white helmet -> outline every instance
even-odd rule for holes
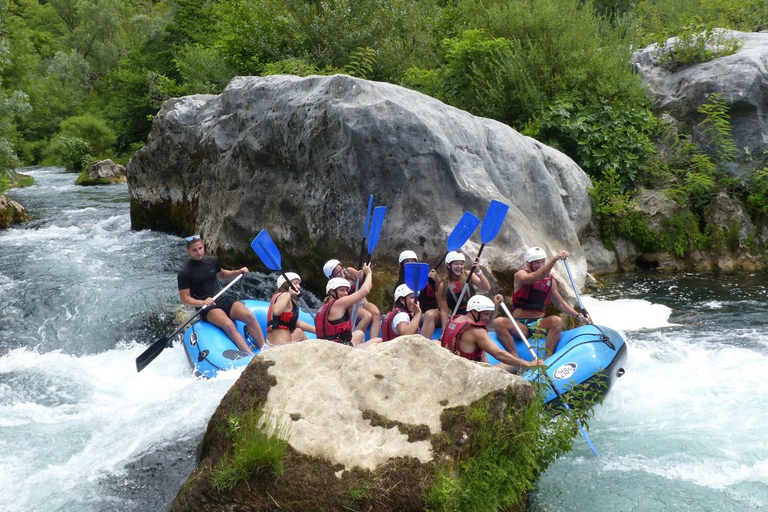
[[[531,247],[526,251],[525,256],[525,261],[529,263],[535,261],[546,259],[546,254],[544,250],[539,247]]]
[[[460,261],[465,262],[465,258],[463,254],[457,251],[452,251],[447,254],[447,255],[445,259],[445,264],[448,265],[455,261]]]
[[[330,279],[333,274],[333,270],[342,263],[336,259],[332,259],[328,261],[323,265],[323,271],[326,277]]]
[[[414,291],[409,288],[406,284],[400,284],[395,290],[394,295],[394,299],[396,303],[400,298],[406,297],[411,294],[414,294]]]
[[[469,311],[473,310],[478,312],[489,311],[495,311],[497,306],[490,298],[480,295],[475,295],[468,300],[466,309]]]
[[[399,263],[402,263],[404,260],[409,259],[414,259],[418,261],[418,258],[415,252],[410,250],[405,250],[400,253],[399,258]]]
[[[301,280],[300,276],[296,273],[292,272],[288,272],[284,275],[292,282],[292,281],[298,279],[300,283],[302,281]],[[277,279],[277,287],[278,289],[282,287],[285,282],[285,278],[281,274]]]
[[[343,278],[331,278],[328,282],[326,286],[326,294],[328,294],[331,290],[335,290],[341,287],[350,287],[350,284],[348,280]]]

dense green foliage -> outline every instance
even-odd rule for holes
[[[234,75],[342,73],[405,85],[480,116],[496,119],[567,153],[593,178],[595,207],[607,243],[615,236],[629,237],[643,248],[650,243],[641,216],[632,210],[632,193],[643,185],[665,190],[692,214],[701,233],[708,233],[701,212],[719,191],[730,191],[743,199],[755,221],[768,211],[763,156],[725,145],[731,136],[723,130],[729,114],[721,105],[702,113],[711,125],[681,127],[672,134],[650,109],[639,79],[628,62],[632,49],[678,37],[659,52],[671,70],[734,52],[739,46],[715,28],[758,30],[768,28],[768,4],[761,0],[465,0],[51,0],[0,0],[0,175],[22,163],[56,162],[76,172],[93,159],[108,157],[123,161],[147,140],[152,118],[167,98],[188,94],[220,92]],[[749,158],[756,172],[737,184],[721,171],[726,164]]]
[[[521,507],[536,478],[559,456],[571,450],[576,439],[583,440],[578,434],[578,424],[586,428],[586,421],[592,416],[592,405],[602,401],[600,389],[587,386],[574,387],[565,395],[570,411],[562,405],[555,407],[545,406],[542,398],[549,389],[545,379],[531,382],[538,391],[532,403],[523,409],[508,396],[506,412],[502,418],[493,417],[499,407],[493,405],[494,397],[488,396],[472,405],[465,411],[451,411],[455,415],[460,415],[473,426],[474,433],[465,449],[466,458],[457,463],[438,466],[433,486],[425,495],[425,510],[439,512],[513,510]]]

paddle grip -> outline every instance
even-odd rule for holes
[[[477,266],[474,262],[479,259],[484,249],[485,245],[486,244],[482,244],[480,247],[476,257],[471,267],[470,268],[470,273],[468,279],[469,280],[474,272],[474,270]]]

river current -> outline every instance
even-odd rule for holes
[[[26,207],[33,220],[0,233],[0,512],[158,511],[166,509],[195,463],[197,445],[219,401],[238,377],[238,372],[224,372],[214,380],[195,379],[180,345],[166,350],[140,374],[135,371],[135,359],[149,343],[173,330],[173,306],[178,303],[175,274],[185,257],[179,237],[150,231],[130,231],[127,185],[91,188],[73,186],[76,176],[51,167],[25,170],[36,179],[36,185],[9,193]],[[741,511],[768,508],[768,443],[762,429],[768,425],[766,371],[768,360],[768,274],[661,276],[653,273],[605,277],[604,286],[583,299],[595,322],[625,331],[630,349],[627,370],[591,420],[589,434],[601,456],[595,457],[581,438],[574,439],[574,449],[550,466],[532,495],[530,511]],[[275,277],[252,272],[245,283],[232,289],[238,297],[265,298]]]

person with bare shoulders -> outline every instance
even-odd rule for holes
[[[522,367],[530,367],[542,365],[543,361],[537,359],[533,361],[526,361],[516,355],[501,349],[489,336],[488,327],[495,317],[497,306],[504,298],[500,295],[496,295],[493,300],[481,295],[475,295],[467,302],[467,313],[463,315],[456,315],[449,320],[441,338],[441,345],[457,355],[473,361],[488,362],[487,353],[500,361],[498,367],[517,373]]]
[[[271,345],[276,346],[307,339],[306,332],[315,333],[315,327],[299,319],[300,308],[298,298],[301,292],[301,277],[292,271],[285,274],[290,281],[286,281],[282,275],[277,278],[277,291],[271,299],[267,314],[267,342]]]
[[[315,324],[316,334],[319,339],[329,340],[359,348],[363,348],[382,341],[378,336],[365,342],[365,332],[359,328],[353,332],[349,310],[352,305],[364,299],[370,292],[372,288],[372,274],[370,264],[365,264],[362,271],[365,277],[360,289],[350,294],[350,281],[341,277],[330,278],[326,287],[326,296],[323,306],[315,317]]]
[[[358,317],[356,320],[357,326],[360,330],[365,331],[370,325],[370,331],[371,337],[378,337],[380,332],[381,314],[378,307],[364,298],[360,303],[357,313]],[[339,260],[333,259],[326,262],[323,267],[323,271],[327,278],[344,278],[349,281],[350,293],[354,293],[358,272],[357,270],[351,267],[344,267]],[[351,305],[350,312],[353,310]]]
[[[200,314],[202,319],[222,329],[233,343],[243,352],[253,354],[251,347],[237,330],[234,321],[239,320],[245,323],[249,333],[258,347],[262,347],[265,341],[261,327],[251,311],[244,304],[224,294],[214,302],[213,297],[220,291],[219,279],[231,279],[240,274],[247,275],[249,271],[247,267],[236,270],[222,269],[218,257],[206,256],[203,240],[199,235],[194,235],[186,238],[186,251],[190,258],[182,267],[177,276],[177,281],[180,299],[183,304],[199,309],[206,306]]]
[[[469,285],[456,312],[457,315],[463,315],[467,313],[466,306],[469,299],[476,294],[476,287],[482,291],[487,292],[491,289],[490,283],[480,268],[477,260],[475,261],[474,270],[470,276],[471,269],[465,269],[465,258],[463,254],[457,251],[450,251],[445,258],[445,265],[447,273],[447,278],[441,282],[438,288],[438,298],[440,309],[441,325],[445,326],[452,315],[461,294],[464,282],[468,281]]]
[[[527,249],[525,256],[528,268],[518,270],[514,275],[513,294],[513,317],[526,337],[532,336],[535,331],[543,334],[546,330],[546,349],[549,354],[553,354],[557,347],[563,327],[562,319],[557,315],[545,316],[546,308],[550,301],[562,312],[584,323],[592,323],[591,319],[580,314],[562,298],[557,288],[557,283],[550,274],[556,262],[568,258],[569,253],[563,250],[547,262],[545,251],[538,246]],[[499,317],[493,322],[499,340],[509,352],[514,349],[514,337],[518,333],[507,317]]]

